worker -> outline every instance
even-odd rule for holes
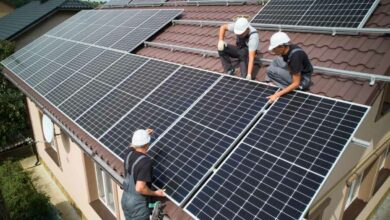
[[[130,147],[131,149],[126,158],[125,163],[125,179],[123,183],[123,193],[121,201],[122,207],[126,220],[149,220],[150,211],[148,206],[150,197],[153,196],[165,197],[164,190],[157,190],[155,191],[151,190],[152,174],[152,159],[146,155],[149,145],[151,139],[152,129],[141,129],[134,132]]]
[[[261,62],[257,54],[257,50],[259,46],[259,35],[256,30],[256,29],[251,26],[246,18],[240,16],[235,22],[227,24],[220,26],[219,35],[219,41],[217,46],[222,65],[226,73],[230,75],[235,75],[235,69],[232,64],[231,58],[237,58],[239,62],[240,72],[241,77],[249,79],[255,79],[257,73],[260,68]],[[236,36],[236,46],[228,44],[224,41],[226,31],[233,32]]]
[[[311,81],[311,77],[313,70],[313,68],[308,56],[303,49],[296,45],[290,43],[290,39],[286,33],[282,32],[277,32],[271,36],[269,50],[273,52],[277,56],[272,62],[268,68],[266,74],[266,81],[270,81],[269,82],[283,89],[279,91],[268,97],[269,101],[272,102],[276,100],[277,98],[294,90],[295,89],[305,90],[309,88]]]

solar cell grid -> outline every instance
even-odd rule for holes
[[[43,67],[50,62],[48,59],[41,57],[42,58],[36,61],[36,62],[29,66],[23,71],[21,72],[20,77],[25,80],[26,79],[33,75],[39,70]]]
[[[150,103],[146,102],[142,102],[131,111],[112,128],[105,134],[99,139],[99,140],[113,151],[117,155],[121,158],[124,159],[126,155],[125,154],[131,141],[132,134],[138,129],[143,128],[147,128],[149,127],[154,129],[154,133],[152,138],[152,142],[170,126],[179,116]]]
[[[36,51],[36,55],[37,54],[41,56],[45,56],[54,50],[62,45],[65,41],[63,40],[52,38],[50,39],[54,39],[50,42],[49,42],[42,47],[41,48],[39,51]],[[53,57],[48,57],[46,58],[50,59]]]
[[[26,72],[28,68],[36,62],[40,60],[41,58],[40,56],[36,56],[32,53],[27,54],[29,55],[28,58],[22,59],[20,59],[20,63],[11,69],[16,72],[17,72],[19,76],[26,70]]]
[[[96,77],[96,79],[110,85],[114,87],[127,77],[132,74],[135,70],[142,66],[147,60],[146,58],[130,55],[125,55],[118,60],[112,65],[110,66],[104,71]]]
[[[155,60],[150,60],[117,87],[118,89],[142,99],[154,89],[162,82],[179,68],[179,65],[164,62]]]
[[[111,92],[108,95],[98,102],[90,109],[78,118],[76,122],[93,136],[97,139],[112,126],[116,122],[136,105],[136,104],[142,100],[116,89]]]
[[[173,128],[168,131],[147,153],[157,162],[154,167],[153,174],[156,178],[154,184],[160,188],[166,189],[166,194],[180,204],[184,201],[195,188],[203,178],[204,179],[214,165],[221,157],[225,152],[229,146],[233,143],[234,139],[207,128],[201,125],[183,118],[179,122],[175,124]]]
[[[102,38],[95,43],[97,45],[103,46],[105,47],[109,47],[116,43],[117,42],[129,33],[133,31],[134,29],[135,28],[123,27],[117,27],[108,35]]]
[[[122,38],[117,42],[110,47],[112,48],[125,51],[131,51],[133,50],[140,45],[140,42],[142,42],[147,39],[156,31],[152,29],[145,29],[137,28],[137,29],[131,32]]]
[[[268,101],[266,98],[276,92],[276,88],[267,86],[254,82],[249,82],[241,80],[237,78],[228,77],[224,77],[184,116],[214,130],[216,130],[233,138],[237,138],[239,135],[255,117]]]
[[[353,105],[345,103],[300,93],[293,93],[281,98],[272,106],[244,141],[246,143],[305,168],[311,170],[320,175],[325,176],[344,148],[348,141],[367,109],[363,107],[356,111],[351,109]]]
[[[54,59],[54,61],[60,64],[64,65],[70,61],[75,58],[88,48],[89,46],[74,43],[72,47],[71,48],[67,50],[58,57]]]
[[[86,43],[93,44],[97,41],[101,39],[106,36],[110,36],[110,32],[114,30],[116,28],[113,26],[100,26],[98,29],[89,35],[85,39],[81,40]]]
[[[37,85],[49,76],[57,71],[61,68],[61,65],[58,64],[54,62],[49,62],[48,64],[43,67],[37,72],[33,75],[26,79],[27,85],[28,83],[31,87],[35,87]]]
[[[71,76],[65,80],[60,84],[56,87],[55,87],[46,95],[45,96],[53,105],[57,106],[74,93],[81,87],[86,84],[91,80],[91,78],[76,72]]]
[[[139,11],[135,10],[126,10],[128,11],[123,11],[117,16],[106,23],[106,25],[120,26],[121,24],[127,20],[131,19],[132,17],[136,15]]]
[[[137,13],[136,16],[131,16],[131,18],[122,23],[121,22],[121,26],[136,28],[141,24],[143,23],[154,16],[158,11],[159,10],[142,10]]]
[[[91,61],[80,70],[78,71],[86,75],[91,77],[95,77],[97,75],[112,64],[122,56],[123,56],[123,54],[118,52],[107,50],[101,54],[97,57]]]
[[[375,0],[361,0],[357,1],[341,0],[305,0],[301,1],[281,0],[273,0],[268,2],[266,6],[262,8],[258,14],[253,18],[252,23],[278,24],[287,25],[317,26],[336,27],[360,27],[364,25],[365,19],[366,16],[373,11],[379,1]]]
[[[324,177],[316,175],[257,149],[245,144],[241,144],[229,157],[225,163],[218,170],[185,209],[189,211],[199,219],[299,219],[301,214],[321,183]]]
[[[208,72],[196,69],[186,67],[182,67],[176,72],[155,91],[146,99],[148,101],[178,114],[181,114],[198,98],[221,76],[216,74],[211,74]]]
[[[76,71],[80,69],[88,63],[90,62],[104,52],[104,50],[100,48],[97,48],[92,46],[90,47],[78,55],[73,59],[70,62],[66,63],[66,67],[67,67]]]
[[[62,41],[59,46],[58,46],[51,50],[52,51],[48,53],[43,55],[44,56],[48,59],[53,59],[57,58],[69,50],[74,46],[77,45],[76,43],[68,41]]]
[[[92,80],[87,84],[83,87],[77,91],[70,97],[61,104],[59,105],[59,109],[61,110],[72,119],[75,119],[102,97],[108,93],[112,89],[113,88],[96,80]]]
[[[43,71],[45,71],[44,74],[49,74],[49,76],[44,79],[42,79],[42,81],[33,88],[36,90],[43,96],[52,89],[63,81],[70,76],[71,76],[74,71],[66,67],[60,67],[57,71],[53,72],[45,72],[51,70],[49,69]],[[35,73],[34,77],[36,75]]]

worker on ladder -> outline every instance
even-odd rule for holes
[[[151,214],[149,207],[150,197],[152,196],[165,197],[164,190],[157,190],[155,191],[151,190],[152,174],[152,159],[146,155],[149,145],[151,139],[152,129],[141,129],[136,131],[135,131],[132,138],[131,149],[126,158],[125,163],[125,178],[123,184],[123,193],[121,203],[126,220],[149,220]]]

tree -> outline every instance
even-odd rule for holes
[[[0,149],[5,146],[10,145],[19,140],[27,133],[28,127],[26,109],[24,99],[25,101],[25,96],[14,86],[5,78],[3,74],[0,74]],[[12,54],[16,45],[7,41],[0,41],[0,61]]]

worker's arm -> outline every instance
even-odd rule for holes
[[[271,103],[275,101],[278,98],[290,92],[299,87],[299,86],[301,79],[301,74],[299,73],[292,75],[292,83],[290,85],[283,89],[268,97],[267,97]]]
[[[143,195],[148,196],[158,196],[163,197],[165,196],[164,191],[165,190],[160,190],[152,191],[147,185],[145,181],[141,181],[137,180],[136,182],[136,186],[135,187],[137,192]]]
[[[220,41],[224,41],[225,34],[228,29],[228,24],[225,24],[220,26],[219,35],[219,39]]]
[[[248,70],[247,68],[248,73],[247,71],[247,77],[245,78],[250,79],[252,78],[252,74],[254,65],[254,60],[256,55],[256,51],[249,51]]]

